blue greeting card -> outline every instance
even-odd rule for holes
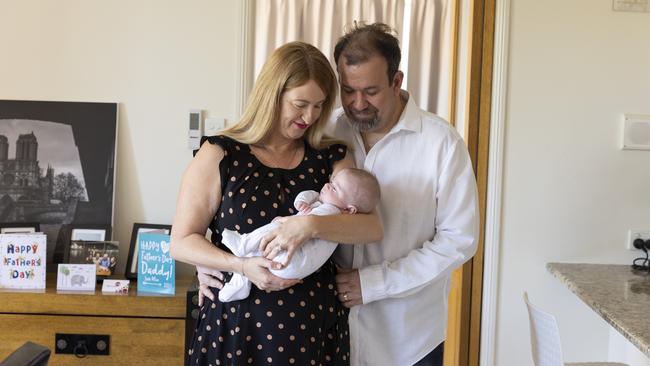
[[[153,233],[141,233],[138,237],[138,273],[137,292],[141,292],[161,294],[175,294],[175,262],[170,256],[170,236],[165,234]]]

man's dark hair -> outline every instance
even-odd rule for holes
[[[334,54],[335,61],[338,69],[339,56],[344,56],[346,65],[357,65],[368,61],[370,57],[377,54],[381,56],[386,60],[388,67],[387,73],[388,73],[389,84],[392,84],[394,76],[398,70],[401,57],[401,52],[398,39],[393,35],[394,31],[391,27],[383,23],[363,24],[365,23],[355,21],[353,26],[338,41],[335,47]]]

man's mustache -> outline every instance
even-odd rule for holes
[[[377,113],[378,109],[372,106],[369,106],[361,110],[356,109],[353,107],[349,107],[349,111],[354,114],[362,114],[373,113]]]

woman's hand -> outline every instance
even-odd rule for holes
[[[223,275],[220,271],[200,266],[196,266],[197,273],[197,277],[199,281],[198,298],[198,306],[200,307],[203,305],[204,297],[208,297],[212,301],[214,301],[214,295],[208,287],[215,287],[221,289],[223,286]]]
[[[284,250],[288,251],[283,266],[288,264],[296,250],[302,246],[304,242],[312,238],[310,216],[292,216],[276,218],[274,221],[280,224],[279,227],[272,231],[263,238],[260,244],[259,249],[267,259],[273,259]]]
[[[268,269],[281,269],[283,265],[272,261],[263,257],[252,257],[248,258],[239,258],[243,260],[242,269],[242,274],[246,277],[261,290],[277,291],[286,289],[301,281],[297,279],[283,279],[272,274]]]

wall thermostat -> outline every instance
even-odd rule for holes
[[[194,109],[189,111],[188,126],[188,147],[191,149],[198,149],[200,145],[200,139],[203,134],[203,124],[202,111],[200,110]]]

